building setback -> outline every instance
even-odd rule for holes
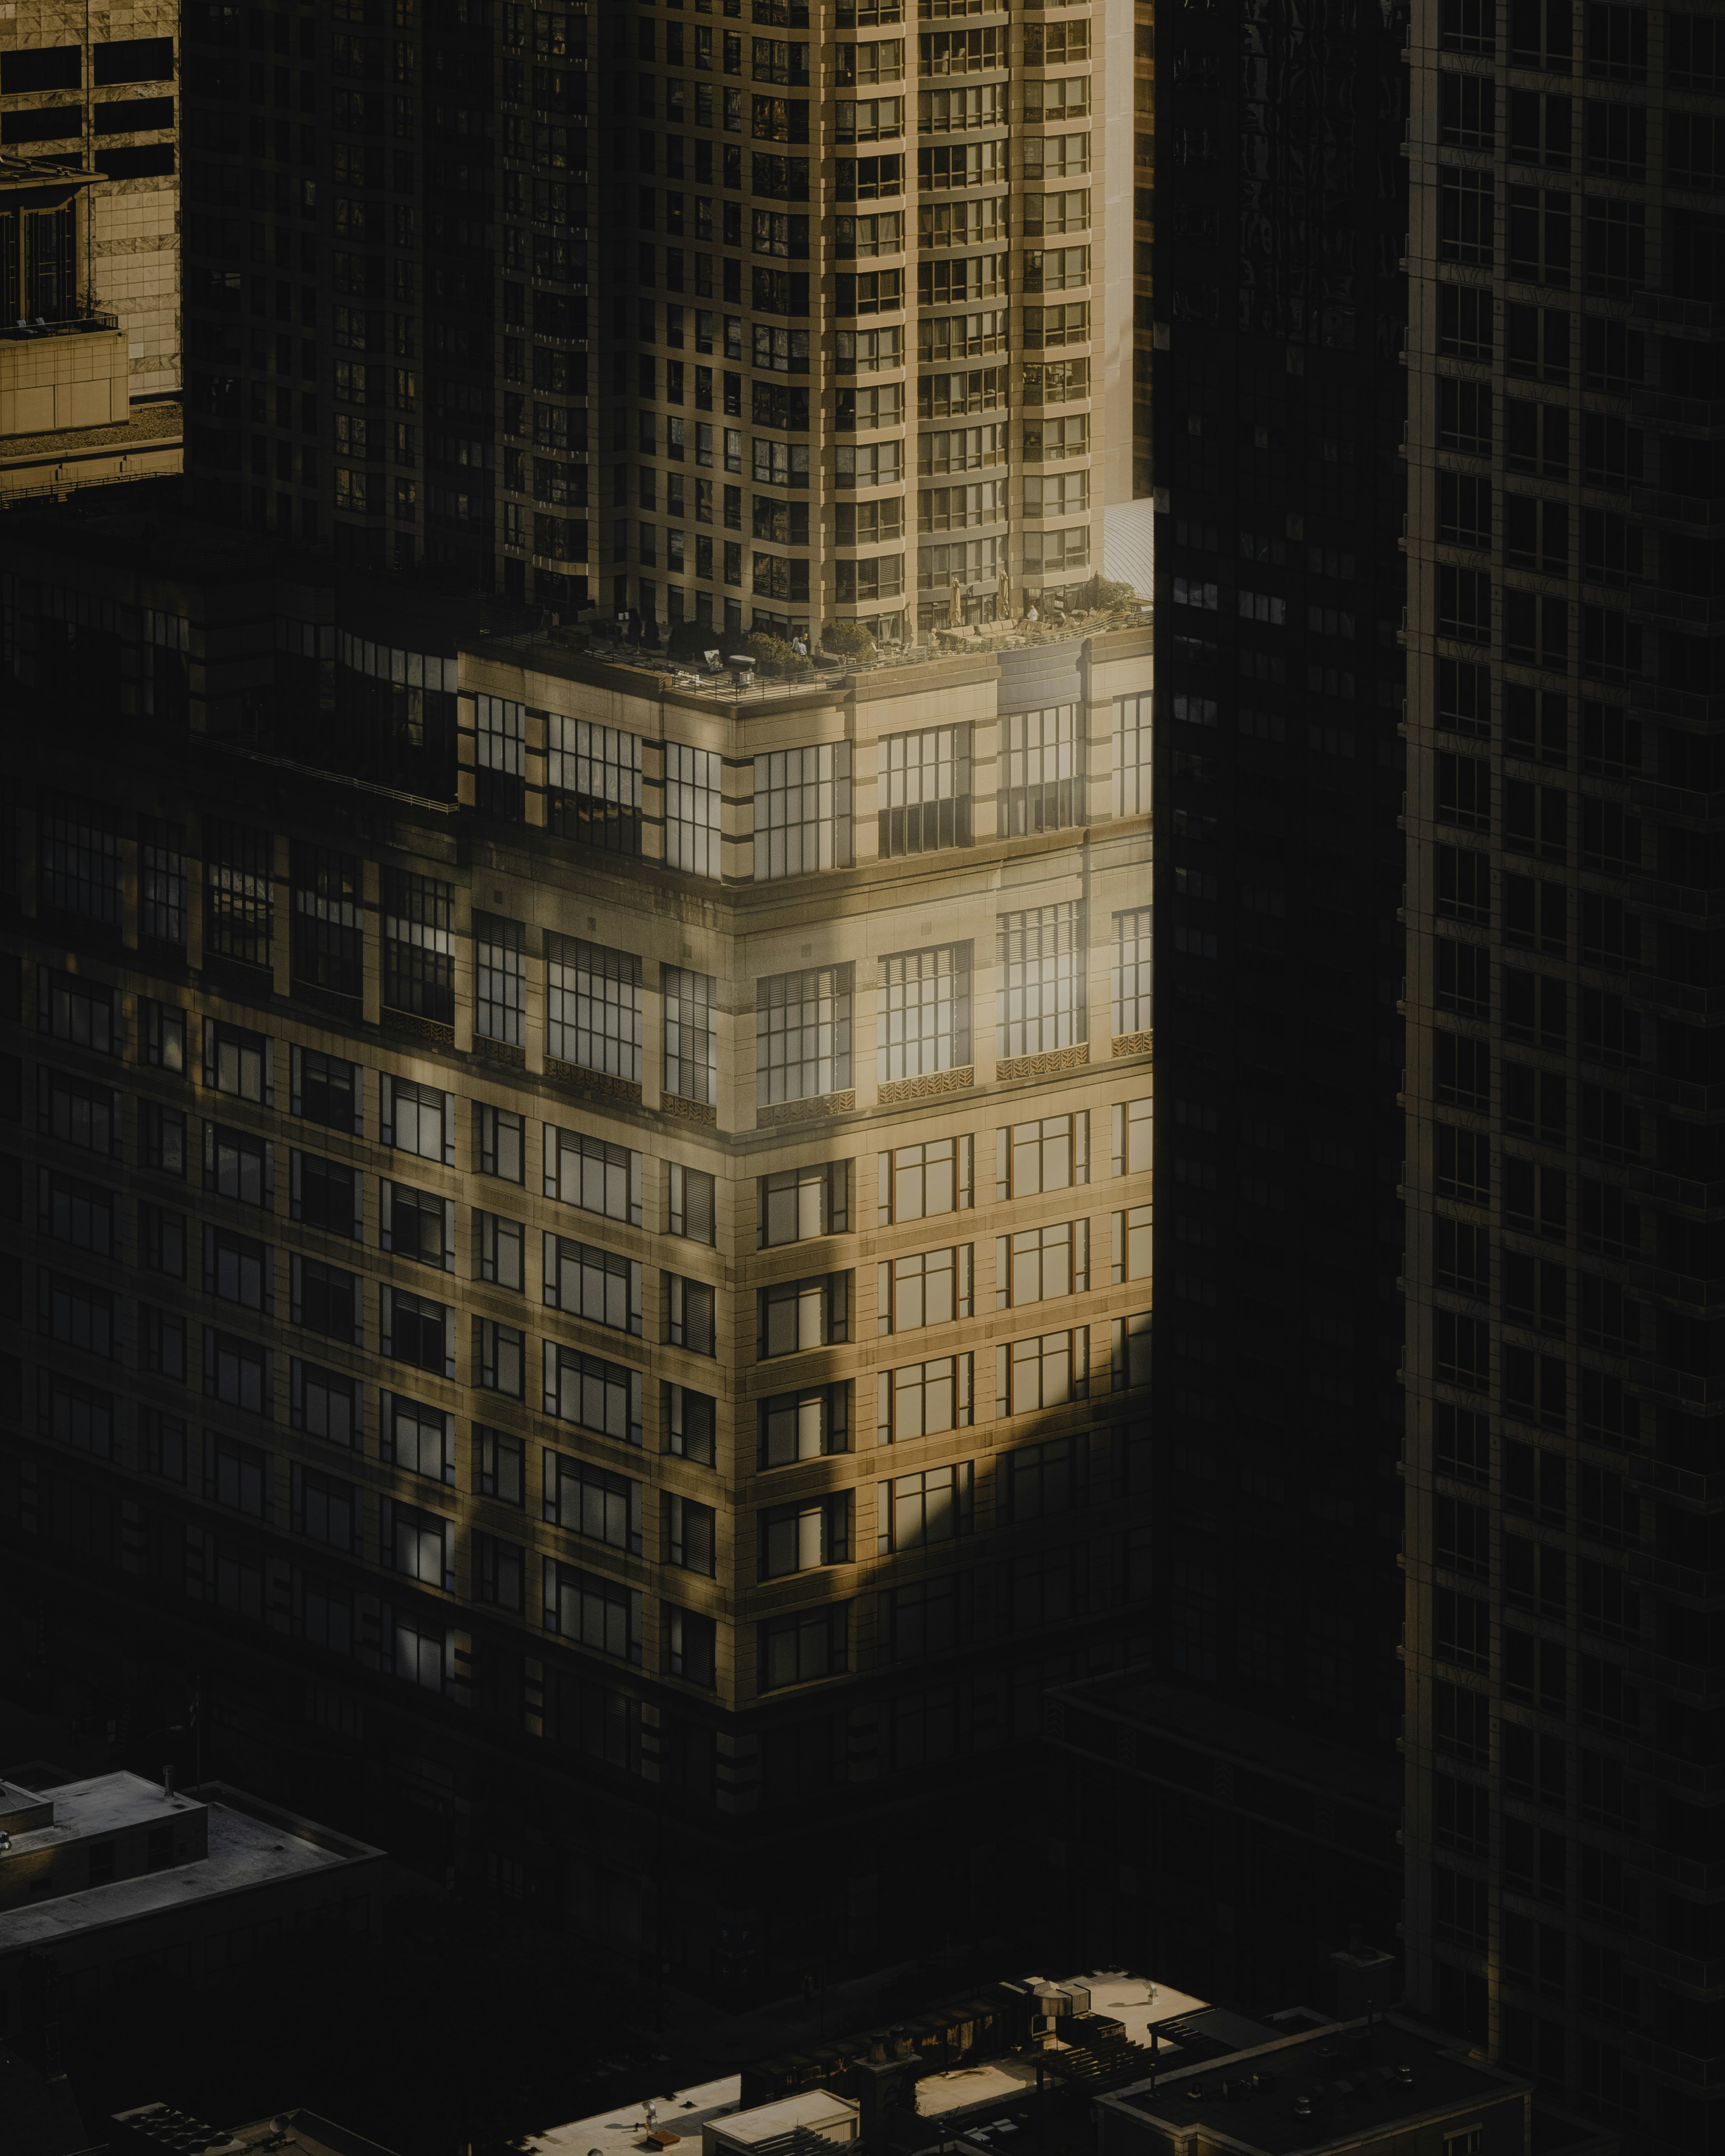
[[[465,0],[398,0],[388,22],[338,8],[194,9],[188,18],[187,280],[193,498],[199,511],[334,547],[338,558],[507,594],[568,614],[586,603],[732,632],[859,619],[893,641],[932,626],[1059,608],[1101,568],[1149,586],[1147,469],[1133,464],[1134,215],[1147,219],[1147,131],[1137,136],[1131,18],[1076,5],[1036,10],[1023,22],[942,0],[911,21],[898,0],[758,0],[746,23],[740,8],[468,7]]]
[[[1722,44],[1712,14],[1546,0],[1543,5],[1418,7],[1413,25],[1409,501],[1408,1240],[1407,1942],[1413,2001],[1622,2130],[1625,2148],[1697,2152],[1719,2142],[1720,1545],[1717,1000],[1720,696],[1718,558],[1721,292],[1717,277]]]
[[[369,641],[304,560],[120,519],[79,535],[45,520],[7,538],[8,697],[43,721],[11,732],[7,1238],[20,1268],[0,1404],[0,1524],[21,1614],[78,1596],[100,1634],[135,1641],[134,1697],[208,1671],[215,1763],[342,1820],[412,1790],[439,1856],[647,1958],[733,1978],[885,1946],[939,1905],[958,1929],[987,1909],[988,1849],[1009,1834],[1043,1683],[1145,1652],[1151,1117],[1147,630],[1137,628],[742,694],[596,661],[566,640],[479,634],[426,651]],[[316,768],[335,734],[379,745],[394,783]],[[951,1809],[973,1781],[998,1822],[955,1860]],[[834,1820],[854,1810],[867,1837],[835,1850]]]

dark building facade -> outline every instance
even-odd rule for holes
[[[1409,453],[1409,1120],[1408,1953],[1411,1999],[1622,2129],[1626,2147],[1690,2152],[1722,2145],[1722,1729],[1719,1220],[1720,645],[1721,168],[1725,28],[1712,13],[1544,0],[1544,4],[1422,6],[1414,11]]]
[[[1165,13],[1158,26],[1153,410],[1158,553],[1160,1050],[1158,1400],[1162,1669],[1170,1676],[1340,1737],[1383,1748],[1396,1732],[1394,1548],[1399,1529],[1399,1065],[1402,611],[1404,213],[1402,10],[1267,4]]]

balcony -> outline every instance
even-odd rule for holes
[[[72,318],[49,321],[39,316],[33,320],[20,318],[9,324],[0,324],[0,341],[23,342],[118,331],[120,325],[117,315],[90,311]]]

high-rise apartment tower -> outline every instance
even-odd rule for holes
[[[1721,2145],[1720,1713],[1719,1133],[1720,564],[1725,294],[1720,257],[1725,27],[1717,12],[1552,0],[1421,0],[1413,20],[1409,495],[1408,1277],[1407,1941],[1413,2000],[1622,2130],[1627,2148],[1699,2153]]]

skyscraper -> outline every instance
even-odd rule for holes
[[[501,593],[569,613],[585,603],[736,632],[858,619],[893,641],[937,625],[1060,608],[1105,566],[1148,582],[1144,472],[1133,465],[1134,97],[1131,22],[1074,7],[1032,9],[1021,22],[935,0],[911,23],[898,0],[763,0],[608,10],[344,0],[333,8],[190,11],[187,186],[193,501],[205,511],[334,547],[340,558]]]
[[[1395,9],[1322,5],[1165,12],[1156,28],[1155,284],[1153,319],[1159,706],[1159,1045],[1158,1662],[1166,1673],[1340,1738],[1384,1748],[1398,1727],[1394,1555],[1399,1527],[1399,1255],[1400,889],[1402,416],[1404,409],[1401,36]]]
[[[612,1950],[715,1982],[783,1977],[998,1926],[997,1876],[1020,1831],[1044,1685],[1147,1654],[1151,1067],[1148,627],[1133,626],[765,688],[602,664],[573,642],[456,631],[432,650],[388,645],[353,619],[352,588],[295,550],[167,517],[27,518],[0,532],[7,753],[0,1070],[0,1524],[7,1634],[77,1680],[106,1684],[131,1738],[185,1723],[191,1694],[205,1763],[353,1826],[388,1815],[392,1846],[565,1917]]]
[[[1413,2000],[1625,2131],[1627,2146],[1692,2152],[1718,2145],[1719,1931],[1710,1866],[1717,1852],[1718,1630],[1716,933],[1719,436],[1721,27],[1712,14],[1564,0],[1446,0],[1415,9],[1413,38],[1409,562],[1408,1543],[1407,1936]]]

